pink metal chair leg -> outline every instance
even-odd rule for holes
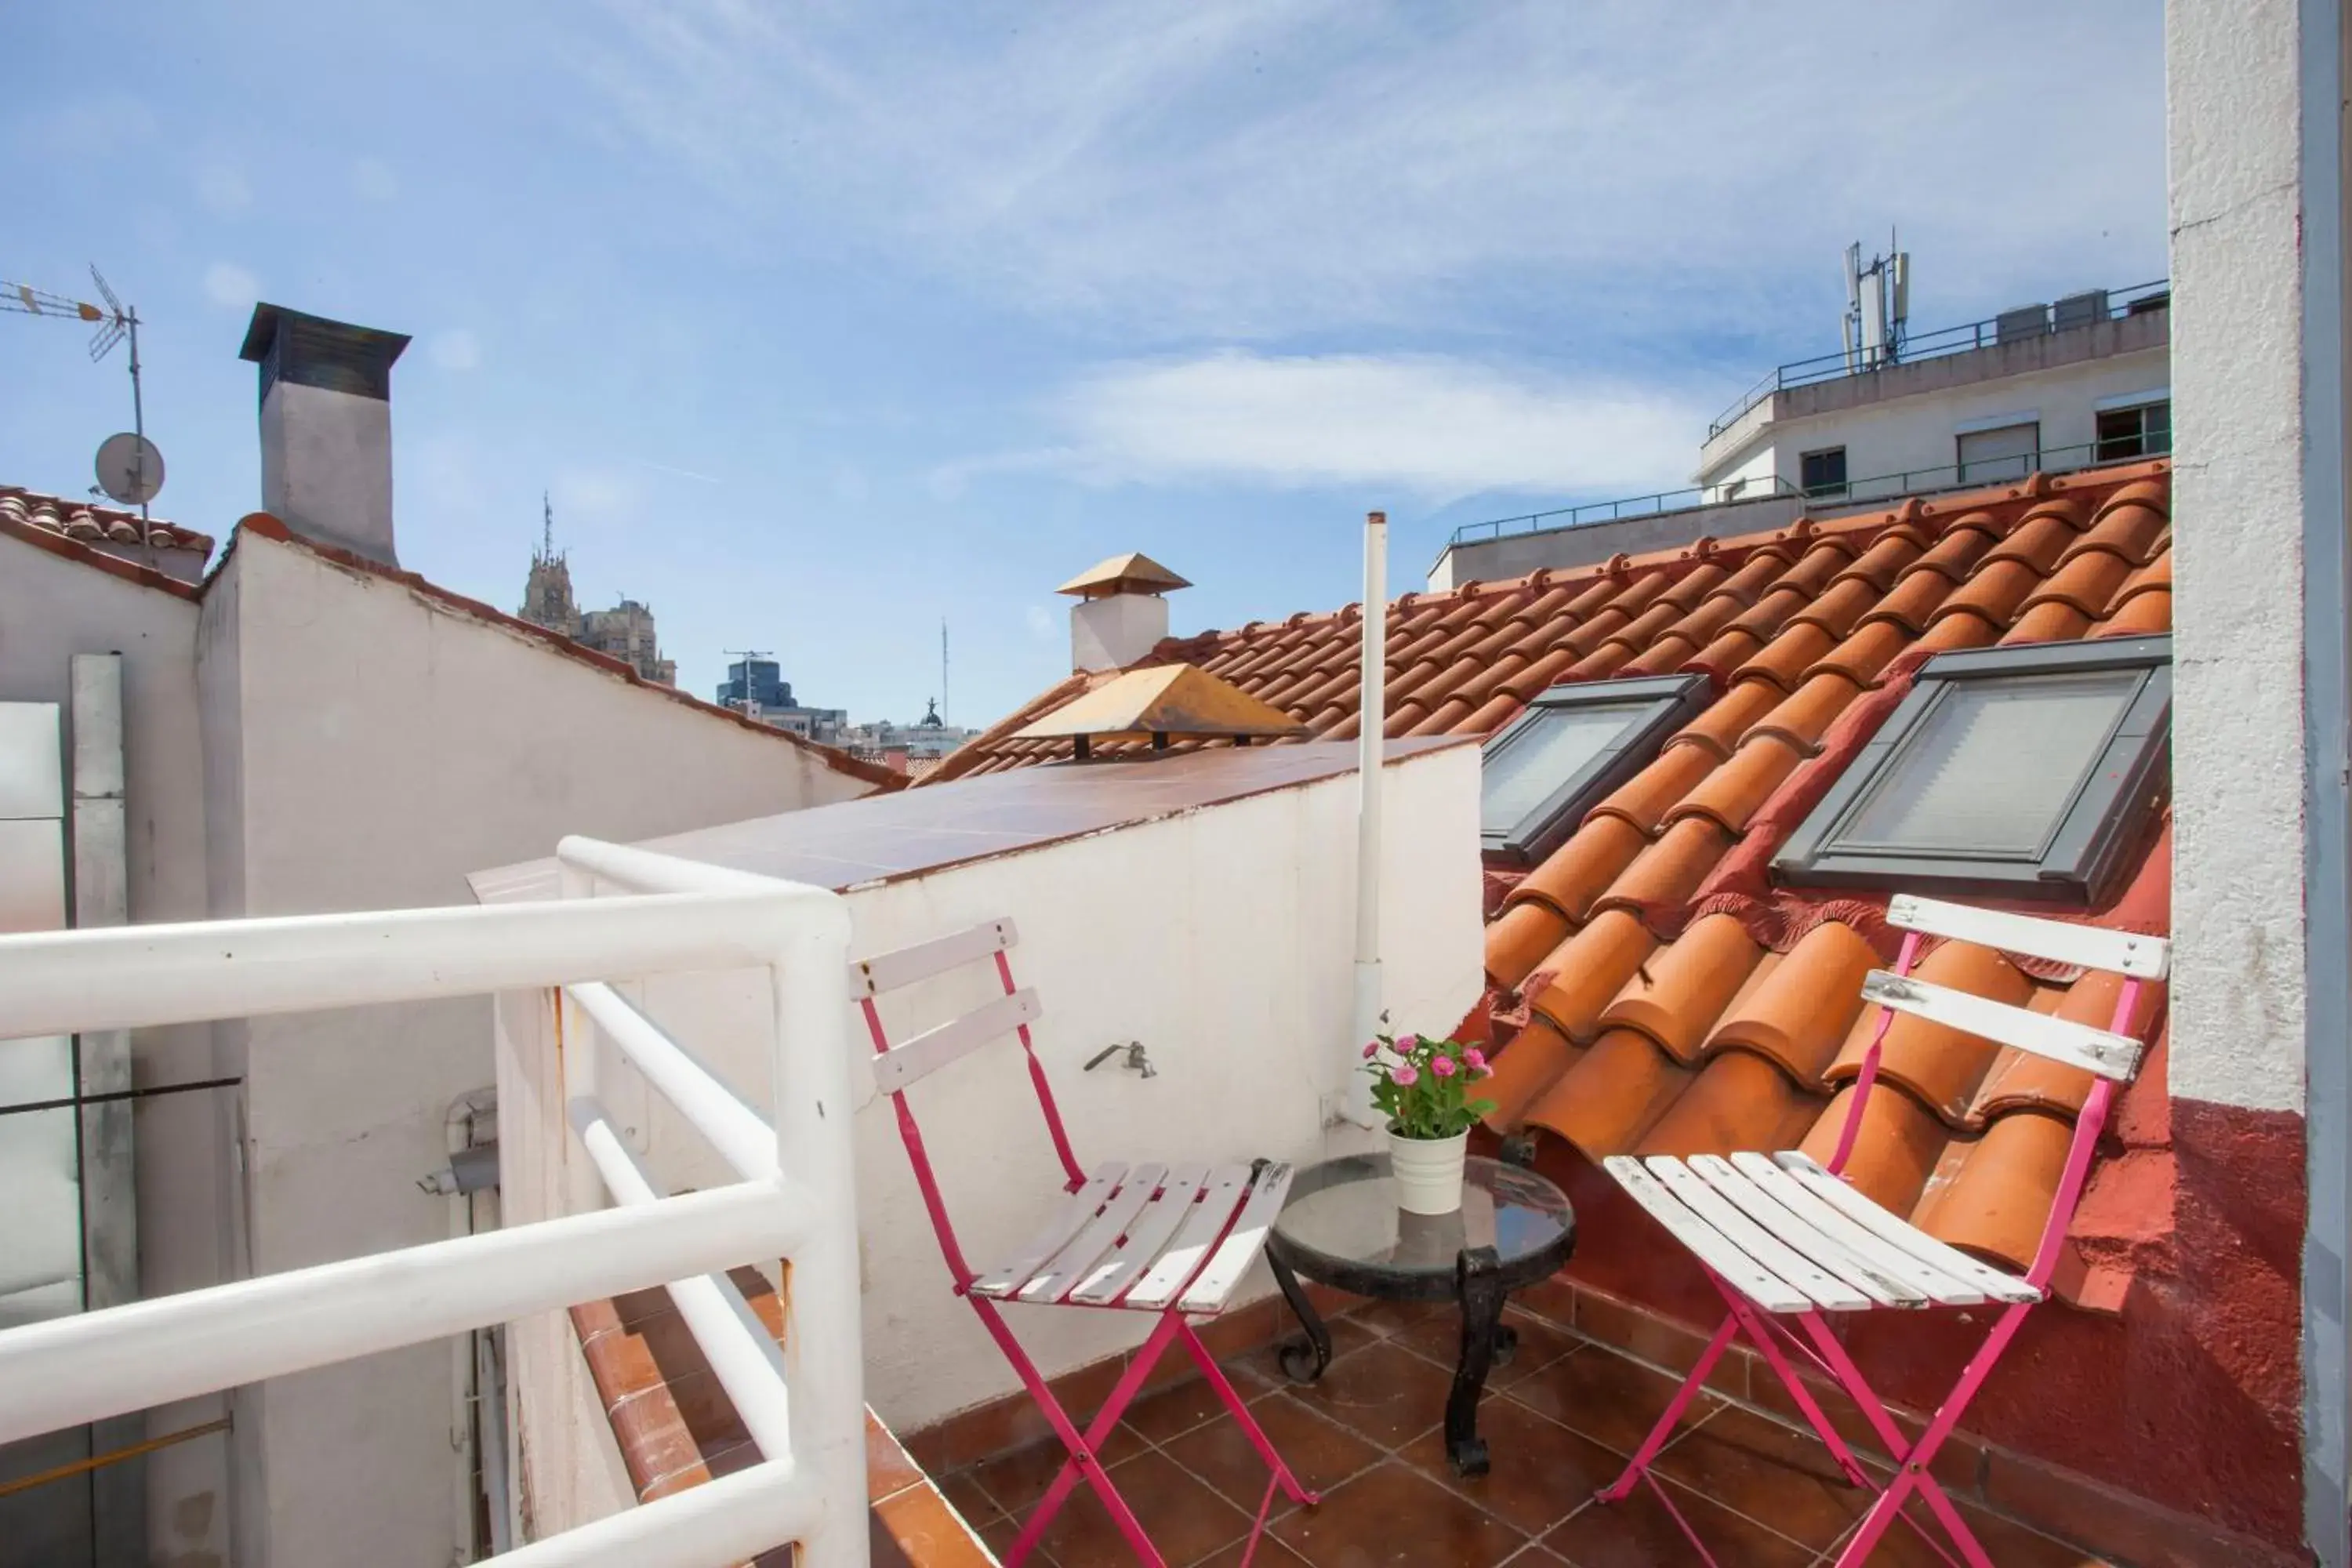
[[[999,1335],[1025,1385],[1070,1453],[1006,1556],[1006,1568],[1019,1568],[1082,1478],[1091,1486],[1143,1568],[1166,1568],[1164,1561],[1096,1458],[1162,1351],[1182,1325],[1174,1312],[1162,1317],[1085,1434],[1080,1434],[987,1300],[973,1297],[973,1303]]]
[[[1294,1502],[1311,1506],[1320,1500],[1318,1496],[1304,1489],[1205,1346],[1188,1323],[1180,1326],[1180,1341],[1230,1415],[1235,1420],[1271,1471],[1273,1480]]]
[[[1739,1325],[1736,1317],[1728,1313],[1692,1370],[1619,1479],[1595,1495],[1601,1503],[1623,1501],[1645,1473],[1652,1462],[1671,1438],[1682,1416],[1728,1346]]]

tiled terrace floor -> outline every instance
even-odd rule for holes
[[[1646,1492],[1606,1509],[1589,1500],[1620,1468],[1674,1390],[1666,1375],[1516,1308],[1519,1352],[1490,1382],[1480,1426],[1492,1449],[1492,1474],[1473,1481],[1453,1476],[1436,1426],[1450,1382],[1456,1322],[1448,1308],[1360,1307],[1332,1323],[1338,1355],[1319,1384],[1291,1386],[1262,1346],[1226,1363],[1261,1422],[1321,1504],[1301,1510],[1281,1500],[1255,1562],[1269,1568],[1674,1568],[1700,1562],[1664,1510]],[[1822,1447],[1748,1411],[1708,1398],[1657,1465],[1723,1568],[1806,1568],[1829,1563],[1868,1499],[1837,1480]],[[1104,1452],[1112,1475],[1173,1568],[1237,1565],[1266,1477],[1255,1455],[1197,1377],[1140,1400]],[[1002,1557],[1064,1456],[1050,1440],[938,1479],[941,1489]],[[1055,1521],[1030,1562],[1052,1568],[1115,1568],[1133,1562],[1101,1507],[1084,1489]],[[2000,1568],[2095,1568],[2100,1561],[2006,1521],[1970,1512],[1981,1540]],[[1942,1560],[1901,1526],[1871,1560],[1886,1568],[1925,1568]]]

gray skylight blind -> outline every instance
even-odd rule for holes
[[[1654,704],[1620,701],[1584,708],[1554,708],[1539,712],[1534,733],[1523,736],[1485,762],[1482,791],[1482,829],[1505,833],[1535,811],[1567,780],[1577,775],[1611,746],[1633,721]]]
[[[2087,674],[2030,677],[2001,684],[1980,682],[1957,686],[1939,702],[1864,800],[1843,837],[1848,847],[1931,853],[2037,856],[2047,847],[2092,766],[2099,760],[2140,682],[2137,671],[2108,671]]]

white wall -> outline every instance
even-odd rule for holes
[[[1216,1161],[1265,1156],[1311,1162],[1326,1147],[1325,1115],[1349,1065],[1356,783],[1349,775],[850,893],[858,953],[886,951],[1002,915],[1016,921],[1015,979],[1038,990],[1045,1013],[1034,1034],[1082,1164],[1113,1158]],[[967,1305],[954,1297],[890,1110],[868,1087],[856,1124],[867,1399],[894,1428],[915,1428],[1018,1386]],[[1391,764],[1382,935],[1389,1006],[1399,1028],[1451,1030],[1482,986],[1477,750],[1457,746]],[[1018,1247],[1057,1190],[1061,1177],[1014,1043],[1007,1038],[922,1082],[910,1097],[973,1267]],[[578,1521],[556,1505],[592,1509],[609,1490],[604,1434],[579,1430],[584,1367],[568,1328],[554,1315],[512,1331],[526,1468],[542,1530]],[[502,1201],[510,1224],[560,1211],[564,1176],[554,1044],[544,1005],[530,997],[501,999]],[[767,1102],[769,1037],[756,975],[678,977],[632,989],[652,1015],[756,1106]],[[673,1188],[731,1179],[700,1139],[606,1049],[596,1071],[620,1121],[643,1128],[648,1162]],[[1010,1320],[1049,1376],[1140,1341],[1150,1321],[1138,1315],[1013,1308]],[[999,994],[992,970],[982,964],[892,998],[884,1016],[897,1038]],[[1142,1040],[1158,1076],[1081,1066],[1106,1044]],[[1236,1301],[1270,1289],[1261,1269]],[[854,1016],[851,1047],[865,1054],[866,1031]]]
[[[568,831],[629,840],[867,794],[872,789],[789,742],[695,710],[502,627],[445,608],[398,582],[334,565],[306,548],[246,534],[206,598],[201,643],[215,810],[215,911],[259,915],[465,902],[467,869],[549,853]],[[446,1237],[450,1205],[415,1184],[446,1163],[444,1117],[453,1100],[494,1079],[488,1000],[256,1020],[222,1033],[224,1058],[245,1063],[247,1265],[263,1274]],[[450,1348],[436,1343],[279,1380],[240,1406],[240,1437],[253,1444],[262,1471],[240,1527],[242,1564],[343,1562],[444,1568],[457,1545]]]
[[[68,703],[71,656],[120,651],[122,656],[129,918],[136,922],[200,919],[206,913],[205,801],[194,649],[198,607],[193,600],[113,575],[0,533],[0,700]],[[141,1291],[156,1297],[221,1280],[219,1171],[226,1164],[220,1128],[226,1094],[205,1091],[142,1100],[135,1110]],[[228,1537],[227,1445],[214,1436],[179,1445],[145,1458],[152,1537],[159,1555],[226,1553]],[[215,1077],[209,1030],[198,1027],[140,1031],[133,1037],[135,1082],[149,1087]],[[151,1435],[179,1429],[217,1417],[222,1402],[209,1399],[164,1407],[149,1415]]]
[[[1827,447],[1846,447],[1848,479],[1858,481],[1900,473],[1952,468],[1958,464],[1956,430],[1973,421],[2013,414],[2040,421],[2042,451],[2089,446],[2096,439],[2095,407],[2101,400],[2161,389],[2168,384],[2168,356],[2163,350],[2109,356],[2028,375],[2007,377],[1761,425],[1757,442],[1701,472],[1697,483],[1715,484],[1720,479],[1773,472],[1792,487],[1801,485],[1801,454]],[[1759,454],[1769,452],[1769,465],[1759,465]],[[1949,475],[1927,483],[1958,482]]]
[[[2301,389],[2297,14],[2294,0],[2233,0],[2229,4],[2177,4],[2167,6],[2176,450],[2171,511],[2176,521],[2174,939],[2170,1085],[2174,1096],[2263,1110],[2302,1109],[2304,1020]]]

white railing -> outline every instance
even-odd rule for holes
[[[142,926],[0,938],[0,1039],[545,988],[562,991],[568,1110],[597,1181],[572,1188],[567,1216],[0,1331],[0,1444],[635,1289],[666,1285],[763,1456],[761,1465],[496,1557],[512,1568],[627,1563],[632,1568],[716,1568],[796,1541],[803,1568],[868,1568],[850,1079],[839,990],[850,938],[846,907],[833,892],[573,837],[560,846],[565,899],[547,903]],[[774,1024],[772,1128],[603,982],[674,973],[751,968],[769,971]],[[668,1197],[614,1134],[594,1090],[589,1020],[716,1146],[742,1180],[710,1191]],[[768,1337],[724,1272],[759,1260],[789,1260],[784,1345]]]

